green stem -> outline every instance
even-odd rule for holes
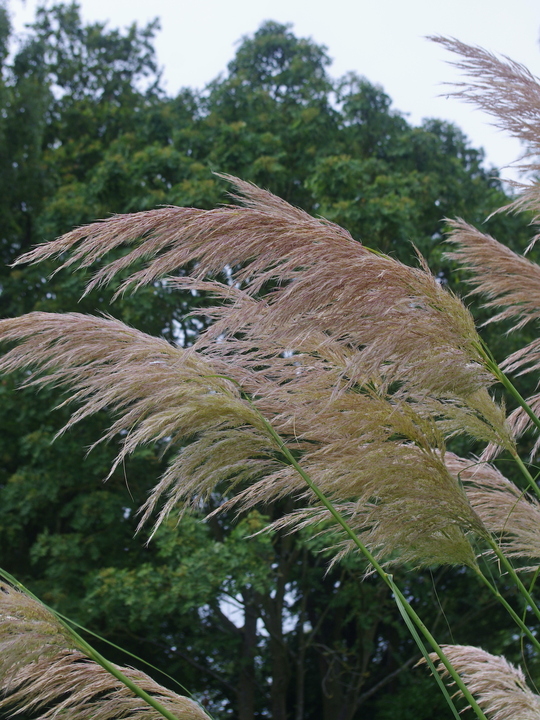
[[[299,474],[337,523],[345,532],[399,600],[409,616],[429,644],[433,649],[465,698],[480,720],[488,720],[460,676],[456,671],[437,642],[416,612],[396,585],[391,577],[382,567],[326,496],[312,480],[299,464],[271,424],[262,414],[258,413],[269,433],[276,443],[281,452],[290,464]]]
[[[506,375],[494,361],[490,361],[490,368],[500,382],[516,400],[518,403],[524,410],[538,430],[540,430],[540,420],[529,405]]]
[[[91,658],[122,683],[136,695],[151,706],[167,720],[179,720],[176,716],[167,709],[153,697],[146,692],[121,672],[115,665],[110,662],[85,641],[73,629],[66,625],[73,637],[77,639],[78,646]]]
[[[497,599],[505,608],[521,630],[529,639],[538,651],[540,652],[540,642],[534,635],[527,626],[524,621],[514,610],[493,584],[487,579],[480,569],[476,569],[477,576],[481,580]]]
[[[524,598],[534,614],[540,621],[540,611],[531,595],[521,580],[511,563],[500,549],[496,542],[492,538],[488,541],[491,547],[498,559],[504,567],[516,585],[519,591]]]
[[[521,458],[518,454],[516,450],[511,453],[514,460],[531,488],[540,499],[540,489],[537,484],[533,477]]]
[[[535,427],[540,431],[540,420],[512,382],[499,366],[484,343],[475,343],[476,349],[482,357],[484,365],[505,388],[509,393],[513,397],[526,413]],[[540,499],[540,489],[525,465],[514,449],[511,453],[531,488]]]
[[[401,615],[409,631],[423,655],[426,663],[430,669],[446,700],[448,705],[454,716],[455,720],[460,720],[460,716],[441,676],[437,670],[424,643],[420,637],[413,622],[409,616],[408,612],[401,602],[396,592],[397,587],[393,587],[394,597]],[[389,578],[393,581],[393,577],[389,574]]]
[[[535,688],[538,693],[534,679],[532,678],[529,670],[525,661],[524,642],[524,634],[522,633],[520,640],[521,653],[527,673]],[[537,567],[534,574],[529,587],[529,592],[531,595],[539,574],[540,572],[540,567]],[[526,619],[527,613],[527,608],[525,605],[521,619],[524,624]]]

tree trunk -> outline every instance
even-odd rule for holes
[[[241,669],[237,692],[238,710],[238,720],[254,720],[256,679],[255,674],[255,658],[257,643],[257,621],[258,615],[257,608],[253,601],[251,592],[245,590],[242,594],[244,603],[244,625],[242,629],[243,637],[242,646]]]
[[[271,714],[272,720],[287,720],[287,691],[291,679],[290,652],[284,637],[283,628],[283,618],[286,588],[292,566],[298,557],[299,549],[294,545],[290,536],[286,536],[279,539],[279,566],[277,570],[277,579],[274,597],[266,596],[260,599],[264,609],[264,623],[270,637],[269,646],[271,661],[272,682],[271,691]]]

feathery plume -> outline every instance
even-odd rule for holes
[[[441,563],[475,565],[475,556],[468,537],[469,532],[486,537],[487,532],[478,516],[471,507],[458,481],[449,474],[441,458],[444,453],[444,437],[433,418],[420,415],[407,403],[391,402],[373,392],[342,397],[318,417],[314,416],[299,440],[309,440],[301,461],[302,466],[317,485],[342,511],[363,542],[378,559],[393,563],[408,561],[420,566]],[[301,479],[292,467],[286,467],[277,473],[256,483],[230,500],[228,506],[240,503],[244,506],[269,501],[277,494],[284,497],[293,488],[307,500]],[[325,509],[309,507],[304,506],[276,523],[274,528],[319,525],[330,518]],[[347,542],[342,546],[345,552],[354,546]],[[334,437],[328,437],[328,425]]]
[[[473,273],[468,282],[474,286],[472,294],[481,294],[487,297],[485,308],[503,308],[498,314],[489,319],[487,323],[517,318],[515,329],[521,328],[529,322],[540,318],[540,266],[517,254],[488,235],[482,233],[462,220],[449,221],[452,231],[446,238],[458,248],[448,253],[447,257],[456,260]]]
[[[476,557],[467,534],[486,536],[487,532],[455,478],[450,475],[435,452],[424,451],[411,444],[378,445],[360,459],[346,454],[342,459],[343,467],[335,479],[336,484],[347,480],[347,462],[352,463],[354,469],[348,471],[363,494],[354,502],[335,502],[336,508],[375,558],[388,564],[408,562],[417,567],[444,564],[456,564],[476,567]],[[329,513],[322,508],[305,508],[292,513],[276,522],[273,527],[286,529],[311,526],[323,532],[335,532]],[[337,562],[344,554],[354,549],[352,541],[347,540],[336,545],[338,552],[332,562]],[[310,476],[319,478],[325,471],[307,464],[310,469]]]
[[[104,258],[108,252],[124,244],[134,246],[130,252],[98,269],[87,289],[111,281],[118,272],[128,269],[135,261],[147,264],[124,281],[119,292],[158,280],[191,265],[195,282],[220,274],[226,266],[234,269],[229,294],[234,310],[222,323],[229,337],[241,331],[255,342],[272,335],[295,349],[310,333],[325,335],[343,345],[361,348],[346,371],[357,378],[381,372],[390,382],[397,381],[443,392],[467,394],[490,382],[475,348],[477,337],[472,318],[461,302],[438,284],[426,267],[412,269],[388,257],[368,250],[337,225],[316,219],[249,183],[229,178],[243,195],[244,207],[236,206],[207,211],[179,208],[171,208],[114,217],[76,230],[21,257],[18,262],[34,262],[71,253],[61,266],[86,267]],[[274,288],[260,308],[250,303],[234,289],[241,287],[245,296],[260,299],[260,291],[272,283]],[[193,289],[193,278],[174,277],[175,287]],[[225,287],[217,292],[226,296]]]
[[[481,294],[487,297],[484,307],[501,309],[484,324],[516,318],[514,329],[520,329],[530,322],[540,319],[540,267],[506,247],[490,236],[483,233],[461,220],[449,221],[453,229],[446,239],[458,248],[446,254],[448,258],[456,260],[473,273],[469,280],[474,287],[471,294]],[[540,341],[536,339],[506,358],[500,365],[502,372],[524,374],[540,369]],[[508,417],[507,426],[512,437],[519,438],[533,423],[523,407],[518,407]],[[501,444],[491,440],[481,458],[487,461],[493,459],[501,449]],[[535,413],[540,410],[540,396],[535,394],[526,400]],[[535,457],[540,446],[540,438],[531,452],[531,458]]]
[[[157,524],[177,506],[202,503],[219,483],[226,482],[241,489],[234,501],[246,507],[290,494],[305,495],[304,483],[291,466],[284,466],[276,457],[277,448],[268,435],[259,413],[270,419],[294,452],[302,452],[302,464],[324,492],[339,500],[365,502],[373,511],[363,516],[370,531],[367,542],[383,553],[383,535],[388,533],[387,555],[399,547],[405,552],[407,532],[416,539],[411,546],[419,563],[431,562],[434,556],[425,550],[429,537],[439,537],[438,527],[452,525],[454,535],[459,530],[465,552],[458,558],[453,551],[446,561],[471,563],[471,550],[464,534],[472,529],[481,533],[481,524],[470,510],[458,485],[446,473],[431,448],[444,449],[444,437],[431,417],[422,417],[409,402],[390,401],[373,390],[351,391],[331,397],[335,379],[326,358],[287,357],[270,366],[281,382],[272,384],[260,367],[249,374],[247,368],[231,364],[174,347],[111,319],[69,314],[34,313],[20,319],[0,321],[3,338],[23,340],[0,360],[1,371],[10,371],[20,367],[33,368],[26,384],[67,384],[72,390],[69,399],[83,403],[70,419],[68,426],[105,407],[120,414],[105,437],[124,433],[123,444],[115,465],[139,444],[160,439],[178,450],[144,507],[143,523],[166,497]],[[236,374],[255,397],[251,404],[242,397],[235,383],[227,379],[226,373]],[[411,523],[395,523],[406,508]],[[375,533],[373,515],[375,506],[381,509]],[[446,543],[439,541],[437,550],[442,555]],[[390,540],[399,531],[399,539]]]
[[[119,434],[123,437],[121,450],[111,471],[140,444],[158,441],[175,446],[179,452],[170,464],[176,480],[181,480],[181,497],[195,505],[204,500],[219,481],[233,478],[235,483],[246,477],[259,476],[263,470],[275,469],[274,448],[266,435],[261,418],[240,395],[238,388],[207,361],[195,353],[177,348],[164,340],[147,335],[111,318],[99,318],[72,313],[62,314],[32,313],[17,319],[0,321],[0,332],[4,340],[24,340],[0,359],[0,371],[5,372],[24,367],[33,369],[24,384],[64,384],[72,389],[69,399],[83,404],[72,416],[64,430],[91,414],[106,408],[119,415],[103,439]]]
[[[501,657],[495,656],[479,648],[470,646],[446,645],[441,647],[449,661],[462,678],[470,692],[474,695],[480,707],[490,720],[540,720],[540,697],[532,692],[528,687],[523,672]],[[448,678],[449,674],[443,664],[439,661],[437,668],[442,677]],[[430,658],[436,663],[438,659],[437,655],[431,653]]]
[[[492,53],[476,46],[471,46],[452,38],[434,36],[429,39],[442,45],[450,51],[460,56],[460,60],[451,64],[463,71],[468,81],[454,84],[457,89],[452,95],[473,104],[494,117],[496,126],[508,132],[522,141],[528,149],[521,160],[521,168],[536,173],[540,166],[537,158],[540,151],[540,79],[532,74],[526,67],[504,56],[500,59]],[[536,182],[528,184],[515,182],[510,183],[520,189],[520,194],[510,204],[495,211],[499,212],[507,210],[518,211],[526,210],[533,213],[532,224],[540,224],[540,185]],[[535,234],[526,252],[535,244],[539,236]]]
[[[517,486],[506,478],[493,466],[485,462],[463,459],[452,453],[446,453],[444,460],[447,468],[452,475],[462,483],[468,500],[486,528],[497,538],[504,553],[509,557],[529,558],[537,561],[540,560],[540,537],[538,531],[540,524],[540,503],[534,498],[520,490]]]
[[[480,47],[468,45],[454,38],[432,36],[428,38],[461,57],[459,61],[450,63],[458,68],[470,80],[453,84],[458,89],[452,94],[468,103],[473,104],[494,117],[496,126],[508,132],[522,141],[535,153],[540,149],[540,79],[535,76],[524,66],[505,56],[500,59],[494,54]]]
[[[462,57],[460,61],[453,64],[464,72],[469,81],[456,84],[457,90],[454,95],[476,105],[493,116],[497,125],[524,141],[529,148],[528,170],[537,171],[540,166],[535,158],[540,150],[540,81],[521,65],[507,58],[501,59],[481,48],[469,46],[454,39],[431,37],[436,42]],[[500,310],[487,323],[510,319],[515,320],[514,329],[521,328],[531,321],[540,318],[540,267],[461,220],[451,221],[452,231],[447,239],[457,247],[447,256],[458,261],[473,273],[469,281],[474,287],[472,294],[482,294],[488,299],[484,306]],[[531,225],[540,223],[540,184],[536,181],[530,184],[512,183],[520,188],[520,193],[512,203],[496,211],[531,211],[534,215]],[[511,355],[499,367],[507,373],[536,371],[540,366],[540,344],[535,340]],[[531,426],[530,416],[520,406],[508,417],[508,428],[516,439]],[[485,460],[492,460],[501,449],[500,444],[491,442],[481,457]],[[539,406],[539,395],[535,395],[525,400],[535,413]],[[531,459],[537,454],[540,444],[538,439],[531,454]],[[532,239],[525,253],[534,245],[539,236],[535,235]]]
[[[293,494],[306,504],[304,482],[284,459],[265,423],[270,423],[323,492],[338,502],[357,502],[356,518],[365,518],[368,542],[382,553],[383,535],[399,524],[405,509],[418,523],[403,524],[403,534],[388,542],[389,554],[404,547],[407,527],[418,564],[432,561],[426,545],[440,536],[434,526],[445,528],[449,548],[464,547],[460,561],[472,564],[467,532],[485,532],[458,485],[434,456],[432,448],[444,455],[445,437],[466,431],[478,439],[514,448],[503,413],[486,390],[493,379],[483,366],[473,320],[462,302],[438,284],[425,265],[414,269],[363,247],[339,227],[312,217],[259,188],[234,179],[246,205],[209,211],[175,208],[117,217],[77,230],[22,257],[28,262],[62,254],[65,265],[94,263],[121,244],[134,245],[128,254],[100,268],[89,286],[106,282],[137,260],[147,264],[128,277],[122,288],[135,287],[191,266],[192,276],[175,275],[170,281],[177,287],[204,290],[220,300],[207,311],[214,323],[188,351],[142,334],[112,319],[38,313],[0,322],[0,339],[21,342],[0,361],[0,371],[33,368],[28,382],[63,384],[73,389],[69,398],[83,404],[68,424],[108,407],[119,416],[105,436],[125,435],[117,464],[139,444],[157,440],[176,449],[172,461],[144,507],[142,523],[161,505],[158,523],[178,505],[200,505],[217,486],[227,495],[233,489],[243,507]],[[227,266],[233,269],[230,284],[219,283],[214,278]],[[457,562],[458,553],[452,550],[448,562]]]
[[[51,612],[35,600],[5,584],[0,582],[0,711],[7,712],[8,717],[30,714],[38,720],[49,720],[61,716],[67,716],[72,720],[111,720],[120,717],[132,720],[156,720],[163,718],[158,711],[146,704],[129,689],[99,665],[84,655],[74,644],[74,640]],[[205,712],[193,701],[159,685],[143,672],[129,668],[117,668],[126,676],[153,697],[179,720],[209,720]]]
[[[533,422],[529,414],[525,411],[523,407],[518,407],[511,412],[507,419],[507,425],[513,438],[517,440],[529,429],[533,426]],[[499,454],[502,448],[500,444],[496,442],[489,442],[481,455],[481,460],[489,462]],[[540,393],[535,393],[526,399],[527,404],[536,417],[540,417]],[[530,452],[531,463],[537,455],[540,449],[540,435],[536,440]],[[518,354],[518,352],[506,359],[509,360]],[[528,372],[534,368],[528,368],[525,372]],[[528,345],[522,350],[527,351]]]

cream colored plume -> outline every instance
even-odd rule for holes
[[[540,150],[540,79],[535,76],[524,66],[505,56],[500,57],[478,46],[472,46],[455,39],[432,35],[431,40],[440,44],[450,51],[459,56],[459,59],[451,64],[460,69],[469,80],[452,84],[457,88],[453,95],[478,107],[493,117],[496,125],[522,141],[529,148],[532,154]]]
[[[453,667],[459,674],[489,720],[540,720],[540,697],[529,689],[522,671],[508,662],[502,657],[492,655],[477,647],[453,645],[444,645],[442,649]],[[444,678],[448,678],[448,672],[440,661],[437,668]],[[433,653],[430,658],[437,664],[438,656]]]
[[[38,247],[20,261],[36,261],[61,254],[65,265],[86,266],[101,260],[111,250],[127,244],[130,250],[120,258],[102,266],[90,286],[110,281],[136,261],[146,263],[124,282],[123,289],[154,282],[165,275],[173,287],[207,292],[219,300],[203,312],[214,322],[189,350],[183,350],[108,318],[38,313],[0,322],[0,340],[20,342],[0,362],[0,371],[31,370],[29,382],[64,385],[71,389],[69,399],[81,404],[69,424],[103,408],[117,414],[106,438],[123,437],[117,464],[139,444],[157,441],[175,451],[170,464],[144,507],[143,522],[159,510],[158,523],[176,507],[201,505],[215,489],[246,507],[292,494],[304,508],[311,504],[304,482],[285,458],[269,427],[279,436],[321,489],[335,501],[358,504],[357,518],[365,517],[367,538],[377,552],[384,552],[384,533],[397,526],[405,511],[415,521],[405,526],[400,540],[388,536],[387,554],[399,549],[420,565],[442,555],[446,537],[452,549],[447,562],[458,562],[455,548],[462,547],[461,561],[471,564],[468,532],[484,532],[461,489],[442,466],[428,479],[426,466],[441,464],[433,459],[433,449],[444,455],[445,438],[460,433],[513,450],[503,409],[488,394],[489,384],[494,380],[484,366],[473,319],[462,302],[441,286],[420,260],[420,268],[406,266],[357,243],[341,227],[313,218],[262,189],[232,178],[246,204],[207,211],[171,208],[117,217],[80,228],[53,242]],[[218,282],[215,277],[230,267],[229,282]],[[412,551],[405,551],[405,527],[409,528]],[[427,542],[440,542],[437,551],[428,552]],[[192,267],[192,277],[177,273]],[[416,453],[419,464],[416,471],[411,459]]]
[[[519,190],[515,200],[508,205],[494,211],[530,211],[534,215],[531,224],[540,224],[540,184],[537,180],[540,165],[538,159],[540,152],[540,80],[521,65],[505,57],[500,58],[482,48],[467,45],[454,39],[434,37],[432,39],[460,57],[454,64],[468,79],[456,84],[455,96],[475,105],[492,116],[496,125],[522,140],[527,148],[521,168],[533,173],[535,178],[531,183],[513,183]],[[451,221],[452,230],[448,238],[457,248],[448,254],[471,271],[470,283],[474,286],[473,293],[480,294],[486,298],[485,306],[498,311],[488,322],[511,320],[517,329],[540,318],[540,268],[521,255],[515,253],[495,239],[460,220]],[[501,369],[508,373],[537,371],[540,367],[540,347],[538,339],[509,356],[501,365]],[[519,437],[531,424],[527,413],[520,407],[510,415],[508,426],[515,438]],[[482,457],[487,460],[492,459],[501,448],[492,442]],[[535,412],[540,408],[537,394],[526,400]],[[525,253],[533,246],[539,236],[534,235]],[[540,444],[538,440],[531,455],[536,456]]]
[[[111,281],[118,272],[129,269],[138,260],[146,265],[128,277],[121,289],[136,288],[191,266],[193,278],[175,275],[174,286],[193,289],[195,282],[218,275],[226,266],[233,269],[229,286],[213,282],[205,287],[230,300],[230,308],[209,310],[221,317],[220,333],[231,339],[240,331],[253,348],[272,339],[269,352],[276,348],[301,350],[306,340],[312,350],[315,337],[322,346],[328,343],[354,349],[341,371],[352,383],[377,373],[392,381],[437,392],[465,395],[490,382],[475,348],[477,337],[472,317],[459,300],[439,285],[426,267],[412,268],[364,247],[339,226],[314,218],[262,189],[234,178],[229,178],[243,195],[244,207],[235,206],[206,211],[175,207],[114,217],[76,230],[21,257],[18,263],[68,255],[62,266],[88,267],[122,244],[132,248],[125,255],[104,265],[89,284],[89,288]],[[275,289],[262,297],[258,293],[271,282]]]
[[[461,458],[451,453],[445,453],[445,464],[450,473],[463,484],[466,495],[472,507],[484,525],[495,536],[506,556],[532,560],[537,564],[540,560],[540,503],[502,475],[495,467],[485,462]]]
[[[163,716],[95,662],[87,657],[79,650],[68,632],[47,609],[35,600],[5,584],[0,582],[0,712],[7,713],[6,718],[29,714],[37,720],[51,720],[58,717],[68,717],[72,720],[114,720],[120,717],[130,720],[160,720]],[[208,720],[207,714],[193,701],[162,687],[143,672],[129,668],[118,668],[127,677],[150,695],[179,720]]]
[[[465,44],[455,39],[437,36],[430,38],[459,56],[459,60],[453,63],[469,80],[453,84],[456,89],[453,95],[481,109],[492,117],[496,126],[519,139],[527,149],[521,159],[521,169],[537,175],[540,168],[538,157],[540,153],[540,79],[534,75],[524,66],[505,56],[500,57],[482,48]],[[500,210],[527,210],[533,213],[533,224],[540,224],[540,188],[537,181],[528,184],[512,182],[521,191],[514,201]],[[530,246],[536,242],[538,235],[534,235]]]
[[[461,263],[472,273],[469,282],[474,286],[473,293],[483,295],[486,299],[485,306],[499,311],[486,322],[513,320],[515,329],[521,328],[530,322],[540,320],[540,267],[514,252],[494,239],[459,219],[450,223],[452,230],[447,239],[457,248],[446,255]],[[540,341],[536,339],[510,355],[499,365],[506,374],[537,372],[540,368]],[[508,416],[508,430],[516,440],[531,426],[531,419],[522,407],[518,407]],[[492,459],[502,448],[497,442],[491,442],[482,457],[486,460]],[[540,409],[540,396],[536,393],[526,400],[533,412],[538,413]],[[531,458],[537,454],[540,442],[540,438],[532,450]]]
[[[174,500],[199,505],[220,481],[238,482],[259,477],[278,467],[274,457],[275,448],[266,435],[261,418],[239,393],[237,385],[220,374],[221,366],[217,367],[195,353],[175,347],[164,340],[147,335],[111,318],[100,318],[72,313],[61,314],[33,313],[18,319],[0,321],[0,332],[4,339],[25,339],[0,359],[0,371],[9,371],[19,367],[33,367],[34,373],[29,375],[27,384],[64,384],[71,388],[69,401],[78,401],[82,405],[72,416],[67,427],[87,416],[106,408],[118,416],[104,439],[120,434],[123,438],[121,450],[112,469],[140,444],[157,441],[174,447],[177,452],[163,481],[167,487],[171,472],[176,485]]]
[[[461,220],[450,221],[452,231],[446,239],[457,246],[456,250],[447,254],[451,258],[457,260],[473,273],[468,281],[474,286],[473,293],[481,294],[487,298],[485,307],[499,309],[499,312],[487,322],[491,322],[509,319],[516,320],[515,327],[520,328],[529,322],[540,318],[540,266],[517,254],[490,236],[483,233]]]

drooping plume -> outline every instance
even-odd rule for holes
[[[61,266],[87,267],[104,258],[108,252],[122,245],[134,246],[128,253],[98,269],[88,288],[111,281],[118,272],[128,269],[137,260],[147,264],[124,280],[121,291],[154,282],[192,264],[194,281],[218,275],[226,266],[234,269],[230,287],[214,283],[215,292],[230,299],[231,307],[223,314],[220,329],[231,337],[239,330],[258,342],[272,338],[275,346],[297,350],[307,338],[312,350],[314,336],[322,346],[333,342],[354,351],[342,371],[351,382],[380,372],[390,382],[395,380],[440,393],[466,394],[490,382],[475,348],[477,337],[472,318],[461,302],[438,284],[426,267],[410,268],[387,256],[369,251],[338,226],[316,219],[251,184],[231,179],[243,196],[245,207],[233,206],[208,211],[180,208],[171,208],[114,217],[73,231],[24,255],[18,262],[33,262],[70,253]],[[193,279],[175,276],[174,286],[193,288]],[[275,288],[261,299],[260,291],[271,283]]]
[[[503,657],[495,656],[473,646],[445,645],[442,649],[452,665],[459,674],[489,720],[540,720],[540,697],[529,689],[522,671],[508,662]],[[439,662],[437,669],[445,679],[449,676],[446,668]],[[432,661],[437,662],[438,656],[431,654]]]
[[[521,65],[505,57],[500,58],[482,48],[470,46],[453,39],[433,36],[432,40],[441,44],[460,58],[455,64],[468,79],[456,84],[455,96],[475,105],[492,116],[496,125],[523,141],[527,151],[522,160],[521,168],[538,175],[540,146],[540,80]],[[487,299],[485,306],[497,311],[489,322],[512,319],[518,329],[531,321],[537,321],[540,316],[540,269],[537,265],[461,220],[451,222],[453,228],[448,239],[457,247],[449,255],[471,271],[470,281],[474,288],[473,293],[482,295]],[[530,211],[533,215],[532,225],[540,224],[540,183],[535,180],[529,183],[512,183],[520,191],[511,203],[494,211]],[[514,353],[501,364],[501,369],[508,373],[537,371],[540,366],[540,347],[537,339]],[[510,415],[508,425],[514,437],[519,437],[531,424],[529,416],[520,406]],[[495,442],[482,456],[489,461],[501,449]],[[538,396],[534,395],[526,400],[535,413],[539,408]],[[539,236],[534,234],[525,253],[534,245]],[[532,453],[532,458],[537,454],[539,446],[537,441]]]
[[[111,319],[36,314],[0,322],[0,338],[21,342],[0,361],[0,370],[34,369],[31,382],[63,384],[72,388],[70,399],[83,404],[69,424],[106,407],[118,415],[106,437],[125,435],[118,462],[139,444],[159,440],[175,450],[172,461],[145,506],[143,521],[161,507],[158,522],[180,504],[201,504],[215,488],[247,507],[292,494],[304,508],[310,501],[302,479],[287,463],[264,423],[269,422],[320,488],[336,502],[357,503],[356,518],[365,517],[366,538],[379,554],[405,551],[407,527],[413,541],[406,557],[422,565],[446,554],[449,562],[473,562],[467,532],[484,532],[461,489],[441,463],[446,437],[465,432],[482,441],[513,448],[503,410],[488,395],[491,376],[484,366],[473,319],[461,301],[442,287],[423,264],[414,269],[364,247],[336,225],[314,218],[251,184],[233,179],[246,204],[207,211],[171,208],[117,217],[76,230],[54,242],[40,246],[20,260],[33,262],[60,254],[65,265],[87,266],[105,260],[89,287],[108,282],[136,261],[145,264],[124,281],[121,291],[165,278],[175,287],[201,290],[218,298],[215,307],[203,310],[214,322],[188,351],[149,337]],[[126,255],[106,263],[106,254],[124,244],[130,248]],[[395,538],[395,529],[404,512],[415,519]],[[228,282],[215,280],[225,267],[230,269]],[[438,543],[437,551],[428,551],[428,544]]]
[[[432,35],[431,40],[440,44],[450,51],[459,56],[459,60],[451,63],[460,70],[469,80],[453,84],[456,89],[452,94],[466,102],[474,105],[493,117],[496,126],[524,142],[532,156],[540,150],[540,79],[535,76],[523,65],[505,56],[500,57],[480,47],[468,45],[456,39]]]
[[[240,395],[238,387],[218,371],[223,370],[196,354],[173,346],[165,340],[147,335],[111,318],[100,318],[72,313],[61,314],[33,313],[22,318],[0,321],[3,340],[24,339],[0,360],[0,371],[10,371],[21,366],[34,369],[25,384],[61,384],[71,388],[70,401],[76,401],[82,405],[72,416],[67,427],[94,413],[106,408],[118,415],[104,439],[120,434],[123,438],[121,450],[112,469],[140,444],[159,441],[175,447],[179,453],[173,458],[167,478],[174,472],[174,481],[179,484],[174,500],[199,505],[220,481],[231,479],[236,483],[270,472],[277,464],[273,456],[275,449],[264,432],[260,417]]]
[[[446,255],[461,263],[471,274],[469,281],[474,287],[473,293],[482,295],[486,298],[485,307],[497,309],[498,313],[487,321],[490,323],[510,319],[515,321],[515,329],[521,328],[529,322],[540,319],[540,267],[526,258],[517,254],[506,246],[461,220],[449,221],[453,231],[447,236],[447,240],[455,245],[456,249]]]
[[[33,599],[3,583],[0,583],[0,710],[9,717],[29,714],[37,720],[51,720],[58,717],[68,717],[72,720],[110,720],[121,717],[127,720],[162,720],[162,715],[94,661],[85,656],[76,645],[68,632],[45,607]],[[205,712],[193,701],[162,687],[143,672],[129,668],[118,668],[127,677],[155,699],[179,720],[209,720]]]
[[[533,561],[538,564],[540,560],[540,503],[502,475],[495,467],[485,462],[461,458],[452,453],[445,453],[445,464],[454,477],[460,481],[464,487],[467,498],[484,525],[498,541],[505,555]]]

